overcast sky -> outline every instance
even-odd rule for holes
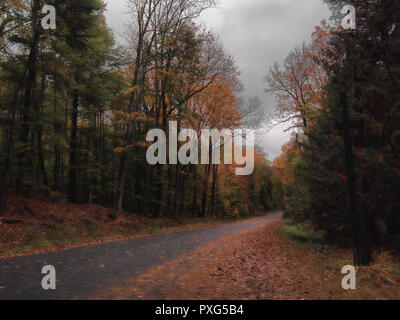
[[[320,0],[221,0],[219,7],[215,9],[210,9],[201,16],[201,21],[219,35],[227,50],[235,59],[242,73],[241,78],[246,90],[244,96],[259,96],[267,110],[272,112],[276,106],[274,97],[263,92],[266,86],[263,80],[270,66],[276,61],[280,63],[284,60],[290,50],[306,41],[310,41],[311,34],[316,26],[324,19],[328,20],[330,13],[327,6]],[[290,133],[284,133],[285,126],[280,126],[263,135],[260,144],[271,160],[280,155],[282,145],[290,140]],[[125,0],[106,0],[107,6],[106,16],[109,26],[118,34],[122,33],[127,20]]]

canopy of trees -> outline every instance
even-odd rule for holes
[[[400,54],[399,3],[390,1],[327,1],[336,14],[345,4],[352,3],[357,10],[357,30],[345,30],[333,27],[325,22],[314,31],[312,44],[294,51],[289,55],[283,67],[275,66],[267,77],[270,91],[276,92],[280,105],[280,121],[290,121],[298,129],[291,142],[283,148],[284,154],[274,162],[274,171],[280,178],[285,196],[289,215],[298,221],[311,220],[317,228],[326,231],[329,241],[345,243],[352,239],[355,263],[359,265],[369,264],[371,257],[371,245],[390,241],[400,234]]]
[[[240,127],[261,105],[252,103],[248,113],[242,112],[239,96],[242,86],[238,78],[239,72],[231,56],[227,54],[217,36],[193,22],[203,11],[215,5],[215,0],[128,0],[131,20],[128,36],[130,45],[128,49],[118,48],[104,18],[105,4],[100,0],[50,0],[46,3],[55,7],[57,14],[57,26],[55,30],[44,30],[41,25],[43,3],[39,0],[2,1],[0,5],[0,190],[0,212],[4,210],[9,193],[38,194],[79,203],[96,203],[114,208],[118,212],[124,210],[152,217],[209,216],[231,216],[250,215],[275,206],[276,199],[272,196],[272,168],[263,154],[257,154],[255,175],[248,177],[235,177],[232,166],[216,165],[193,166],[189,165],[150,166],[145,159],[147,144],[145,140],[148,130],[158,128],[167,131],[169,121],[177,121],[180,128],[192,128],[198,132],[202,129],[232,129]]]

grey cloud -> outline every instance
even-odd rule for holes
[[[274,111],[276,104],[274,97],[264,93],[265,85],[263,80],[269,68],[275,61],[282,62],[291,49],[309,40],[314,27],[320,23],[323,19],[328,20],[330,16],[329,8],[320,0],[222,0],[219,8],[209,10],[202,15],[201,21],[219,35],[225,46],[235,59],[242,73],[241,78],[246,90],[245,96],[259,96],[268,112]],[[263,149],[268,154],[270,159],[277,157],[280,153],[281,146],[290,139],[290,133],[284,133],[285,126],[276,127],[259,142]],[[124,0],[106,0],[109,10],[106,14],[108,22],[118,33],[123,32],[123,22],[128,20],[128,16],[122,13],[127,12]]]

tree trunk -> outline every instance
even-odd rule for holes
[[[213,171],[212,188],[211,201],[210,214],[213,218],[215,214],[215,206],[217,187],[218,169],[218,165],[213,165]]]
[[[147,181],[146,200],[146,206],[145,213],[147,217],[150,217],[154,211],[153,208],[153,204],[152,200],[153,194],[153,167],[151,167],[147,169]]]
[[[16,124],[16,112],[19,92],[20,88],[17,87],[14,92],[13,103],[12,117],[10,130],[8,134],[7,143],[7,152],[5,164],[3,170],[1,174],[0,195],[0,217],[4,214],[7,202],[7,198],[6,187],[10,166],[11,164],[12,150],[14,143],[14,131]]]
[[[22,147],[19,157],[19,170],[17,180],[17,187],[20,191],[25,192],[33,188],[32,181],[27,182],[27,180],[32,178],[33,159],[32,156],[32,146],[29,138],[31,131],[31,111],[32,101],[34,101],[37,77],[37,61],[39,53],[39,48],[40,32],[41,28],[38,13],[40,9],[40,0],[34,0],[32,11],[32,31],[33,35],[30,48],[30,52],[27,63],[27,78],[25,84],[25,88],[22,115],[22,127],[20,139]]]
[[[117,213],[122,213],[124,194],[124,189],[126,178],[126,168],[129,156],[129,152],[125,152],[122,154],[118,173],[118,180],[116,198],[116,202],[115,200],[116,206],[115,210],[116,209]]]
[[[179,206],[180,196],[179,198],[180,190],[180,175],[179,170],[180,172],[180,167],[179,162],[175,167],[175,191],[174,210],[174,219],[178,218],[179,214]]]
[[[171,170],[171,166],[169,164],[167,172],[167,191],[166,189],[167,197],[166,213],[166,217],[170,217],[171,213],[171,190],[172,186],[171,180],[172,180],[171,176],[172,176]]]
[[[194,217],[198,215],[197,195],[197,169],[196,165],[193,165],[193,173],[194,185],[193,192],[192,209],[192,217]]]
[[[201,216],[204,217],[206,217],[207,213],[207,209],[208,191],[209,183],[210,171],[211,165],[209,164],[207,165],[206,166],[203,181],[202,201],[202,212]]]
[[[368,266],[372,260],[372,253],[368,235],[365,215],[363,210],[360,210],[357,205],[356,184],[353,157],[352,140],[350,126],[348,104],[346,93],[341,92],[340,97],[343,113],[344,140],[346,168],[347,172],[348,182],[349,208],[349,214],[351,222],[352,237],[353,243],[353,248],[354,264],[357,266]]]
[[[181,180],[180,185],[181,194],[180,199],[180,214],[183,215],[184,215],[185,211],[185,184],[186,178],[185,180],[182,176],[182,174],[180,180]]]
[[[36,133],[38,145],[38,158],[39,172],[41,173],[44,185],[48,187],[48,182],[45,165],[43,147],[42,138],[42,134],[43,128],[41,123],[40,122],[40,113],[42,109],[42,105],[45,98],[46,79],[46,75],[43,70],[42,73],[41,85],[40,94],[40,99],[35,101],[36,123]]]
[[[179,214],[180,200],[180,164],[178,159],[178,162],[175,168],[175,194],[174,219],[178,218]],[[180,108],[178,111],[178,118],[179,118],[177,122],[177,132],[179,135],[180,129]],[[178,151],[180,147],[180,144],[178,140],[177,142]]]
[[[71,117],[71,126],[70,149],[70,159],[69,186],[69,191],[70,199],[73,203],[77,201],[77,159],[78,135],[78,113],[79,99],[79,95],[77,90],[75,90],[73,96],[72,110]]]

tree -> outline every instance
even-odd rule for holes
[[[291,51],[285,60],[283,70],[282,70],[278,63],[274,64],[266,78],[269,87],[266,92],[275,93],[278,100],[278,104],[276,118],[281,122],[295,122],[299,120],[301,124],[295,124],[295,127],[306,128],[309,122],[320,107],[321,93],[327,80],[326,73],[317,63],[314,58],[312,49],[304,44],[301,48],[297,48]]]
[[[42,1],[1,1],[0,30],[0,167],[1,206],[6,209],[6,198],[11,193],[23,193],[26,198],[37,195],[79,203],[94,203],[150,217],[164,217],[177,218],[199,215],[222,216],[253,215],[270,201],[269,164],[260,160],[256,176],[252,178],[241,178],[234,176],[235,165],[206,165],[199,167],[191,164],[163,165],[151,166],[145,158],[147,146],[146,135],[153,128],[167,129],[170,121],[176,121],[180,129],[193,129],[200,134],[200,129],[215,129],[238,128],[246,122],[253,126],[261,124],[262,104],[254,98],[245,106],[240,104],[239,94],[242,88],[239,79],[239,72],[232,57],[227,54],[218,36],[194,22],[204,10],[216,4],[215,0],[133,0],[129,1],[133,21],[129,34],[130,48],[117,48],[104,18],[105,4],[102,0],[68,1],[49,0],[47,4],[55,6],[57,14],[57,29],[45,30],[40,27]]]
[[[398,178],[398,149],[395,145],[399,123],[393,115],[398,113],[399,92],[398,87],[399,75],[395,57],[398,53],[398,48],[391,45],[398,42],[397,24],[395,20],[399,13],[398,6],[391,7],[388,1],[372,2],[351,1],[357,10],[357,29],[349,31],[330,28],[325,24],[317,28],[313,36],[312,54],[318,66],[324,69],[327,76],[326,86],[318,99],[321,105],[317,114],[304,130],[304,137],[300,132],[295,139],[298,150],[286,154],[295,156],[288,165],[296,186],[287,191],[287,201],[294,217],[312,220],[315,225],[327,232],[328,238],[333,241],[343,240],[345,244],[350,238],[353,246],[355,265],[368,265],[371,260],[371,244],[380,242],[389,235],[378,226],[385,222],[387,229],[392,235],[398,233],[399,225],[398,215],[394,213],[399,206],[397,194]],[[326,1],[339,9],[343,1]],[[346,206],[349,200],[352,206]]]

